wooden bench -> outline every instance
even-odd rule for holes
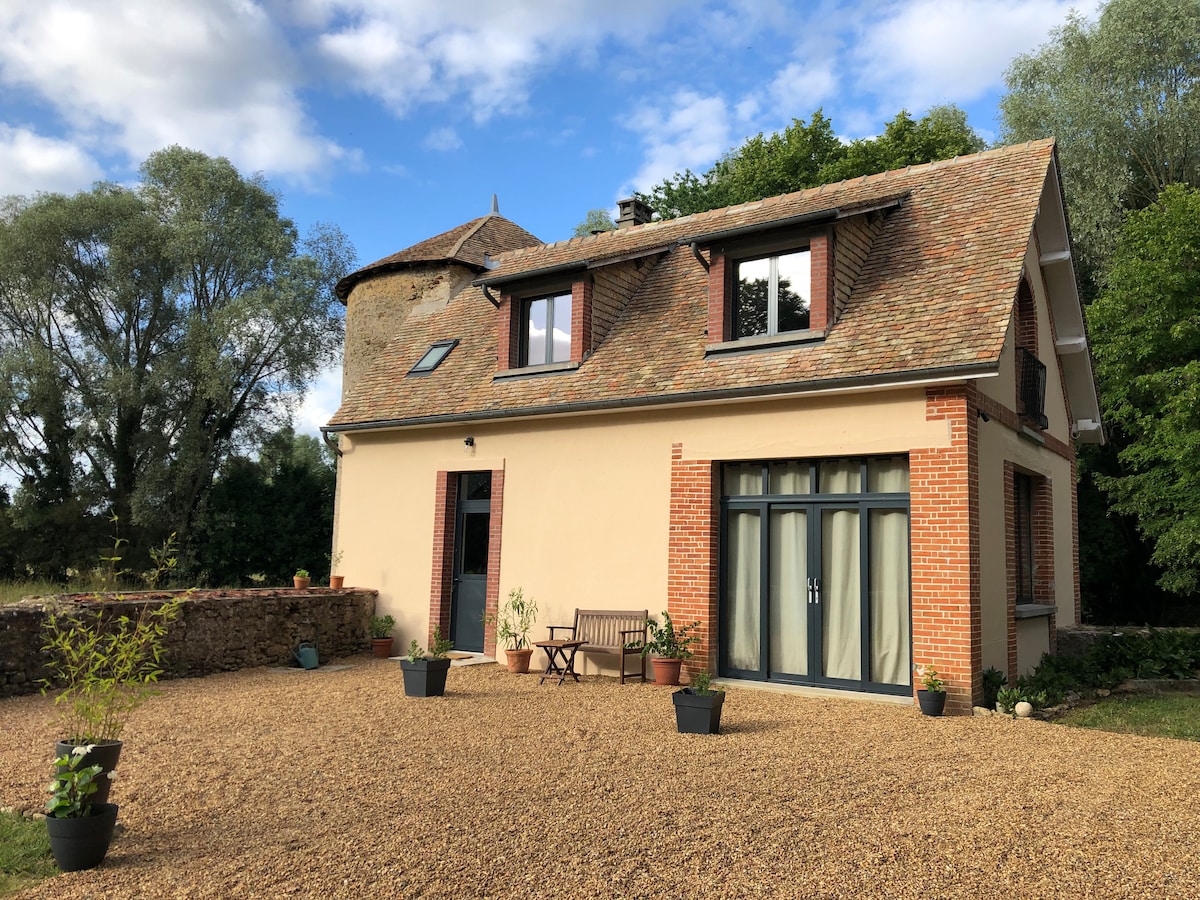
[[[569,633],[571,640],[587,642],[577,650],[581,653],[602,653],[620,656],[620,673],[619,682],[623,684],[627,678],[641,677],[642,682],[646,681],[645,660],[641,653],[641,647],[647,639],[647,625],[648,611],[612,610],[586,610],[576,608],[574,616],[574,624],[570,626],[549,626],[551,641],[556,639],[556,631]],[[625,658],[632,655],[638,656],[640,665],[639,672],[626,672]]]

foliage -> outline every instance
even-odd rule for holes
[[[1200,741],[1200,699],[1193,694],[1176,693],[1151,696],[1110,697],[1088,705],[1071,709],[1055,720],[1062,724],[1113,732]]]
[[[662,624],[651,619],[646,620],[649,638],[642,648],[640,654],[644,657],[651,653],[663,658],[686,660],[692,658],[692,652],[686,648],[699,640],[699,636],[691,633],[702,624],[698,621],[676,628],[668,611],[661,612]]]
[[[330,557],[336,474],[332,454],[315,437],[295,434],[291,428],[284,428],[267,438],[257,458],[237,456],[223,464],[203,508],[194,567],[209,584],[248,585],[251,573],[261,573],[270,584],[289,583],[297,560],[315,560]]]
[[[377,615],[372,615],[370,620],[369,627],[371,637],[375,639],[386,639],[392,637],[392,633],[396,623],[394,618],[390,615],[379,616]]]
[[[952,105],[932,108],[925,116],[915,122],[905,110],[888,122],[882,135],[843,144],[820,108],[814,112],[809,123],[797,118],[786,129],[768,136],[761,133],[724,155],[711,169],[699,176],[689,170],[674,175],[637,197],[647,203],[661,218],[672,218],[896,168],[982,151],[985,142],[968,126],[965,113]]]
[[[138,561],[171,530],[176,530],[189,566],[196,551],[194,529],[219,466],[240,449],[256,445],[266,429],[284,419],[303,389],[338,354],[344,319],[331,287],[352,265],[353,253],[340,231],[319,225],[302,241],[291,221],[279,215],[279,198],[260,177],[243,178],[227,160],[173,146],[150,156],[140,169],[140,183],[130,187],[104,183],[72,196],[47,194],[5,201],[0,227],[0,455],[22,478],[14,500],[14,521],[31,536],[28,558],[36,573],[61,578],[93,540],[95,510],[110,509],[129,525],[130,558]]]
[[[310,574],[308,570],[303,568],[298,568],[294,573],[293,577],[297,578],[306,579],[310,578]]]
[[[691,674],[689,684],[691,689],[694,694],[702,696],[707,696],[717,692],[711,686],[711,673],[705,668]]]
[[[497,627],[497,639],[507,642],[507,649],[514,650],[525,649],[529,644],[529,633],[536,621],[538,610],[536,603],[532,597],[526,599],[520,587],[511,590],[499,612],[485,616],[485,625]]]
[[[92,803],[89,798],[99,790],[96,780],[104,769],[100,764],[82,766],[83,759],[95,746],[90,744],[74,746],[72,750],[56,758],[54,776],[47,788],[51,796],[46,805],[47,816],[55,818],[81,818],[90,815]],[[112,778],[111,771],[106,777]]]
[[[995,706],[1000,712],[1011,715],[1015,712],[1016,703],[1023,701],[1022,693],[1015,687],[1003,687],[997,691],[997,701]]]
[[[1159,585],[1181,595],[1200,591],[1200,390],[1200,192],[1177,185],[1166,188],[1156,203],[1129,217],[1109,274],[1107,290],[1087,309],[1101,393],[1109,422],[1121,433],[1120,474],[1099,476],[1098,480],[1119,513],[1136,516],[1139,530],[1153,545],[1152,561],[1163,569]]]
[[[407,658],[410,663],[416,663],[425,658],[425,653],[424,649],[420,647],[416,639],[413,639],[410,643],[407,654]]]
[[[595,208],[588,211],[584,220],[575,227],[572,237],[587,237],[596,232],[602,232],[614,230],[616,226],[608,209],[602,208]]]
[[[984,671],[982,676],[983,706],[988,710],[996,708],[999,692],[1007,683],[1007,676],[1002,672],[994,667],[990,667]]]
[[[420,647],[415,638],[411,641],[407,655],[408,661],[415,663],[427,657],[434,659],[444,659],[453,646],[452,642],[444,638],[439,627],[434,630],[430,649],[427,651]]]
[[[924,690],[934,692],[944,692],[945,688],[944,683],[935,667],[931,663],[921,667],[920,682]]]
[[[161,674],[166,628],[180,613],[183,601],[179,598],[159,606],[143,605],[135,619],[124,614],[105,617],[98,613],[86,619],[81,615],[48,614],[44,627],[45,645],[41,648],[51,656],[47,665],[52,677],[43,680],[43,692],[61,683],[64,687],[55,699],[66,740],[78,744],[118,740],[129,715],[156,692],[152,686]]]
[[[16,812],[0,811],[0,896],[4,896],[30,884],[34,880],[53,876],[58,871],[51,858],[47,829],[43,822],[27,818]]]
[[[1124,211],[1148,206],[1166,186],[1177,183],[1200,185],[1200,146],[1194,138],[1200,126],[1200,4],[1194,0],[1109,0],[1095,23],[1074,10],[1046,45],[1013,61],[1005,77],[1009,92],[1001,101],[1003,140],[1010,143],[1053,136],[1058,140],[1064,187],[1082,280],[1093,283],[1115,247]]]

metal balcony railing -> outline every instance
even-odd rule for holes
[[[1047,376],[1046,366],[1035,355],[1024,348],[1017,347],[1017,359],[1020,370],[1020,415],[1034,422],[1041,428],[1048,427],[1048,420],[1045,414],[1045,399]]]

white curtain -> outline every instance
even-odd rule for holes
[[[728,496],[762,495],[762,463],[744,463],[724,466],[724,493]]]
[[[855,510],[823,510],[822,515],[822,597],[824,674],[829,678],[861,679],[861,615],[859,513]]]
[[[905,510],[873,509],[869,514],[870,557],[869,562],[871,632],[871,680],[891,684],[908,684],[910,675],[908,514]]]
[[[854,459],[836,459],[822,462],[819,469],[819,492],[823,494],[858,493],[861,489],[861,465],[859,461]]]
[[[760,518],[757,510],[729,510],[728,518],[727,624],[728,662],[732,668],[758,671],[760,656]]]
[[[769,464],[769,493],[776,495],[800,495],[810,493],[809,478],[809,464],[805,462],[782,462]]]
[[[804,510],[772,510],[771,515],[770,553],[771,557],[770,588],[770,669],[777,672],[807,675],[807,601],[808,571],[807,548],[807,516]]]

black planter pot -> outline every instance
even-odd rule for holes
[[[116,769],[121,751],[122,741],[106,741],[95,744],[92,751],[84,755],[82,761],[76,768],[84,768],[96,764],[102,765],[102,773],[94,782],[98,789],[90,798],[94,805],[107,803],[111,786],[111,779],[105,776]],[[55,758],[70,754],[77,744],[59,740],[55,746]]]
[[[96,868],[103,860],[111,842],[118,811],[118,805],[105,803],[92,803],[90,816],[74,818],[46,818],[51,850],[56,863],[60,870],[66,872]]]
[[[947,696],[945,691],[939,691],[917,690],[919,704],[922,714],[929,716],[941,716],[943,713]]]
[[[672,694],[675,710],[678,733],[711,734],[719,734],[721,712],[726,692],[718,690],[706,695],[695,694],[691,688],[684,688]]]
[[[423,659],[414,663],[404,658],[400,663],[402,669],[405,694],[411,697],[444,696],[447,674],[452,662],[447,657],[439,659]]]

